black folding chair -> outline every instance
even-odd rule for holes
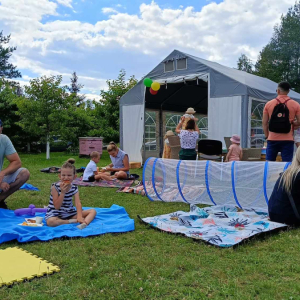
[[[223,161],[222,150],[222,142],[218,140],[215,140],[203,139],[198,142],[198,155],[200,159],[209,160]]]

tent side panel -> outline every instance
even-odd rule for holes
[[[130,106],[122,105],[122,118],[123,140],[123,149],[128,155],[130,161],[135,162],[142,162],[142,151],[144,128],[144,104],[140,105],[128,105]]]
[[[228,137],[234,134],[241,135],[241,128],[242,130],[241,121],[241,109],[242,101],[241,96],[234,96],[232,97],[210,98],[208,102],[208,132],[209,138],[222,141],[224,148],[225,144],[224,137]]]

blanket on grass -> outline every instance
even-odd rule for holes
[[[257,211],[253,209],[246,209],[242,210],[233,206],[216,206],[201,208],[191,204],[189,212],[178,211],[173,213],[153,217],[143,218],[142,221],[158,229],[172,233],[179,233],[191,238],[201,240],[220,247],[231,247],[251,237],[260,233],[270,231],[279,228],[286,227],[286,225],[269,221],[267,211]]]
[[[83,237],[99,235],[107,233],[121,233],[135,230],[134,220],[130,218],[126,211],[123,207],[117,205],[113,205],[109,208],[94,208],[97,212],[96,217],[89,226],[82,230],[75,227],[79,224],[69,224],[56,227],[49,227],[45,225],[41,227],[33,227],[17,225],[26,220],[24,219],[32,217],[26,215],[20,216],[16,216],[12,210],[0,209],[0,244],[8,241],[15,240],[19,242],[28,242],[37,240],[46,241],[57,238],[66,237]],[[36,213],[36,216],[40,216],[44,217],[46,213]]]
[[[117,190],[117,192],[126,193],[131,193],[140,195],[145,196],[145,193],[143,183],[138,183],[137,185],[129,187],[122,187]]]
[[[105,187],[114,188],[127,187],[131,186],[134,181],[135,180],[121,180],[115,179],[110,181],[100,180],[102,181],[86,182],[82,181],[82,178],[76,178],[73,182],[73,184],[80,186],[92,186]]]

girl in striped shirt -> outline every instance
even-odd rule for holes
[[[78,187],[71,183],[76,177],[76,170],[74,164],[74,159],[70,159],[61,167],[61,171],[59,175],[60,181],[52,185],[51,189],[51,193],[49,203],[47,211],[45,218],[48,226],[54,227],[65,224],[76,223],[82,223],[76,227],[83,229],[92,222],[96,215],[96,211],[94,209],[82,210],[82,206],[80,201]],[[72,201],[74,196],[76,208],[74,207]]]

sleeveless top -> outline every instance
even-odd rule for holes
[[[114,157],[110,155],[110,158],[112,162],[113,166],[113,168],[118,168],[116,169],[123,168],[124,168],[124,162],[123,164],[124,157],[127,155],[128,156],[123,150],[119,149],[118,148],[118,153],[116,157]],[[129,171],[125,172],[128,174],[129,174]]]
[[[61,206],[58,210],[54,207],[52,193],[50,194],[50,198],[48,207],[47,212],[45,218],[47,219],[51,217],[58,217],[64,219],[72,216],[76,214],[76,209],[73,205],[73,197],[77,192],[78,194],[78,188],[76,185],[72,184],[70,190],[66,193],[63,201]],[[53,185],[60,196],[61,193],[60,182],[60,181],[51,185],[51,190]]]

